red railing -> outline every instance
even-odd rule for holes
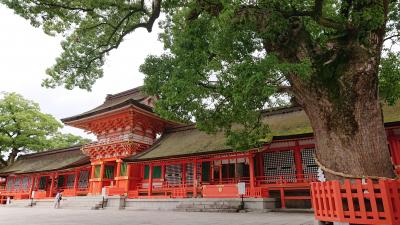
[[[321,182],[319,183],[316,182],[311,184],[312,196],[312,200],[314,208],[315,218],[321,221],[340,222],[345,222],[355,224],[400,224],[400,180],[380,180],[376,182],[369,180],[364,184],[359,179],[352,182],[346,179],[343,185],[338,181]]]
[[[257,176],[256,179],[256,185],[258,186],[268,184],[280,184],[299,183],[309,183],[317,181],[317,174],[285,174],[287,175],[273,176]]]

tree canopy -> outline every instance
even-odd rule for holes
[[[400,34],[400,2],[396,0],[261,0],[257,1],[217,0],[190,0],[186,1],[170,0],[140,0],[124,1],[90,0],[0,0],[19,15],[29,20],[33,26],[40,27],[49,35],[62,34],[66,39],[61,43],[63,51],[52,67],[47,70],[49,77],[42,84],[47,87],[62,85],[69,89],[77,87],[89,90],[96,80],[103,76],[103,65],[109,52],[119,47],[126,36],[141,28],[151,32],[157,18],[163,15],[159,23],[163,30],[159,39],[164,43],[165,53],[155,56],[149,56],[140,69],[146,74],[145,83],[147,93],[160,96],[155,108],[163,117],[181,121],[195,121],[198,127],[209,132],[224,131],[228,134],[229,144],[238,149],[252,147],[264,140],[268,132],[268,126],[261,122],[262,111],[282,97],[302,106],[309,118],[314,131],[320,162],[330,169],[356,174],[370,174],[393,177],[386,141],[380,104],[383,99],[392,105],[400,96],[399,42]],[[371,155],[376,157],[370,163],[360,160]]]
[[[17,156],[24,153],[34,152],[72,146],[89,142],[90,140],[70,134],[64,134],[59,131],[62,126],[52,115],[46,114],[41,112],[38,104],[24,98],[20,95],[15,93],[4,93],[3,96],[0,100],[0,167],[12,164]]]

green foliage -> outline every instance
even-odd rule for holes
[[[68,147],[76,145],[80,145],[85,144],[91,142],[91,140],[80,136],[78,136],[68,133],[67,134],[59,132],[54,133],[49,140],[49,149],[55,149]]]
[[[52,116],[41,112],[38,104],[32,101],[24,99],[21,95],[14,93],[4,93],[0,101],[0,165],[12,164],[18,154],[29,152],[36,152],[52,148],[65,147],[86,142],[89,140],[69,134],[63,134],[58,131],[63,126]],[[8,156],[7,160],[4,159]]]
[[[203,1],[154,0],[150,3],[142,1],[76,0],[64,1],[60,0],[2,0],[2,2],[36,26],[41,26],[49,35],[60,34],[65,36],[62,46],[64,51],[47,73],[51,76],[42,83],[48,87],[63,85],[67,88],[79,87],[89,90],[95,81],[103,75],[101,68],[109,51],[118,47],[125,36],[139,28],[144,28],[150,31],[161,10],[165,16],[159,25],[164,29],[159,38],[164,42],[165,52],[159,56],[149,56],[141,67],[141,71],[146,74],[145,83],[147,93],[161,97],[156,104],[156,111],[166,118],[185,122],[196,121],[199,128],[208,132],[225,131],[231,145],[238,149],[248,148],[268,139],[269,128],[261,123],[261,111],[276,102],[293,97],[300,98],[305,95],[300,90],[312,92],[317,89],[322,93],[328,92],[329,98],[336,98],[335,104],[351,104],[348,97],[342,93],[345,70],[351,67],[348,62],[355,55],[366,55],[379,63],[382,45],[379,40],[391,41],[392,45],[398,45],[400,25],[399,1],[331,0],[267,0],[254,1],[219,0]],[[381,61],[379,80],[383,98],[393,104],[399,97],[399,80],[398,55],[389,47]]]
[[[383,98],[391,105],[395,104],[400,97],[400,53],[389,53],[386,57],[382,58],[381,63],[379,79],[380,79],[380,93],[382,98]]]

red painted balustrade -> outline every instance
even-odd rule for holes
[[[311,183],[312,199],[315,217],[319,221],[341,222],[345,222],[353,224],[363,224],[380,225],[384,224],[391,225],[396,225],[400,224],[400,180],[380,180],[376,183],[369,179],[364,184],[359,180],[351,181],[346,179],[342,185],[339,181],[319,182]]]

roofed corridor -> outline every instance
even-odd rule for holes
[[[272,141],[259,147],[238,152],[226,145],[226,140],[223,133],[208,134],[199,130],[193,125],[185,125],[160,118],[152,109],[157,98],[145,95],[140,87],[108,96],[103,104],[84,113],[61,120],[66,124],[83,129],[97,136],[97,141],[86,145],[48,151],[20,156],[14,164],[0,170],[0,204],[6,203],[7,199],[53,198],[58,190],[64,190],[64,196],[100,196],[105,189],[107,196],[118,196],[123,195],[133,199],[146,198],[239,198],[237,183],[244,182],[246,188],[244,197],[255,198],[274,198],[279,199],[277,207],[296,207],[311,208],[310,193],[310,182],[317,181],[318,166],[314,159],[315,149],[315,142],[310,124],[304,111],[298,107],[281,108],[263,113],[263,121],[269,124],[273,135]],[[400,174],[400,103],[394,106],[383,108],[389,147],[393,163]]]

